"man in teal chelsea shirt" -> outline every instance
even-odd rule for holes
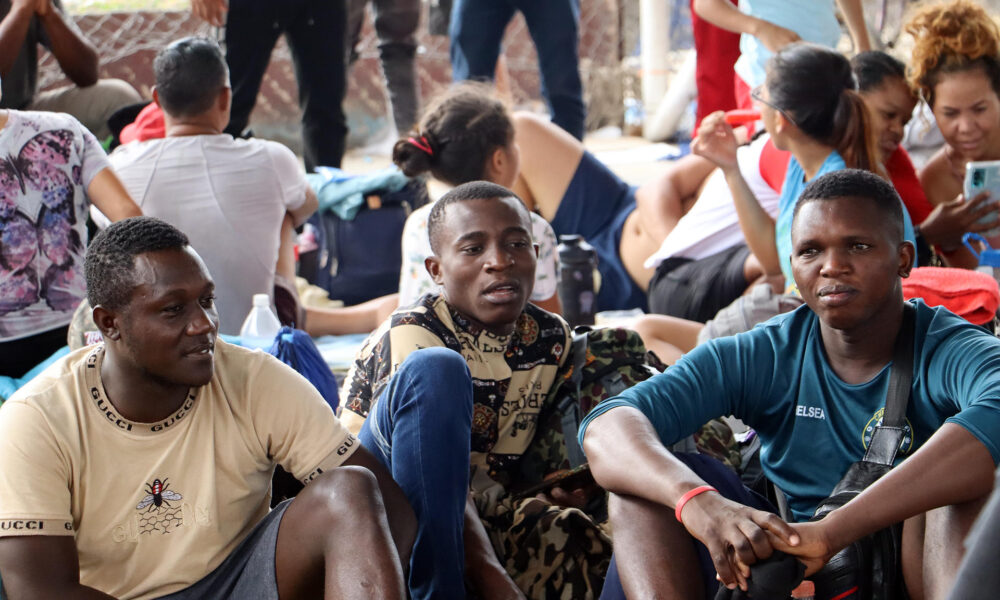
[[[908,276],[915,248],[903,239],[903,216],[892,185],[865,171],[843,170],[816,179],[804,191],[793,220],[791,261],[795,281],[807,305],[737,336],[715,340],[694,350],[670,370],[597,407],[582,424],[580,437],[597,481],[614,494],[611,510],[620,583],[629,597],[702,597],[706,592],[691,536],[703,545],[723,584],[745,588],[748,566],[779,549],[799,557],[812,573],[851,541],[905,519],[902,556],[907,586],[912,597],[941,597],[948,591],[962,554],[962,540],[989,491],[1000,454],[1000,340],[943,309],[915,301],[914,368],[904,436],[896,468],[858,497],[820,522],[788,525],[773,514],[746,506],[746,495],[698,490],[706,482],[683,460],[665,449],[712,418],[732,413],[754,428],[762,440],[761,461],[766,475],[785,493],[795,522],[807,521],[854,461],[861,460],[885,402],[894,344],[903,316],[901,278]]]

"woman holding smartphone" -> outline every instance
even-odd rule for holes
[[[936,207],[920,230],[924,238],[935,245],[947,263],[954,266],[975,267],[976,259],[960,245],[963,232],[986,232],[1000,225],[996,218],[999,200],[985,193],[966,199],[962,190],[968,162],[1000,160],[1000,30],[983,8],[969,0],[955,0],[949,3],[924,6],[912,16],[905,29],[915,40],[908,76],[911,85],[928,104],[945,139],[945,145],[921,170],[920,179],[929,201]]]
[[[790,268],[792,215],[799,196],[808,182],[822,174],[846,168],[855,168],[880,173],[884,172],[867,108],[856,90],[856,81],[849,62],[841,53],[817,45],[799,42],[784,47],[769,61],[765,83],[753,91],[754,100],[761,112],[764,125],[776,147],[791,152],[791,158],[781,190],[777,217],[773,218],[763,209],[740,172],[736,161],[737,141],[722,112],[711,114],[704,120],[692,145],[693,152],[714,162],[725,174],[747,244],[768,275],[784,274],[786,286],[794,286]],[[912,241],[914,237],[910,218],[904,210],[905,238]]]

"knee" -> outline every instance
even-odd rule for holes
[[[101,79],[93,85],[94,93],[99,94],[102,98],[106,98],[109,104],[120,106],[125,106],[142,102],[142,98],[139,93],[132,85],[125,81],[120,79]]]
[[[410,353],[400,366],[397,372],[398,376],[410,378],[423,378],[430,377],[437,381],[453,381],[468,382],[471,386],[471,377],[468,366],[464,358],[458,352],[442,347],[434,347],[421,349]]]
[[[343,466],[322,474],[312,481],[296,498],[294,502],[307,505],[305,513],[315,520],[314,525],[319,526],[345,525],[357,520],[367,520],[368,513],[377,513],[383,505],[377,481],[373,473],[367,468],[355,466]]]

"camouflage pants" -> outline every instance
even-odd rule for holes
[[[480,511],[482,521],[508,573],[529,599],[585,600],[599,598],[612,553],[611,540],[606,531],[590,516],[579,509],[558,507],[538,498],[526,498],[515,501],[508,497],[493,505],[492,510]]]

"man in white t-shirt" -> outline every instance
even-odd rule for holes
[[[117,222],[96,237],[86,256],[87,295],[105,343],[83,348],[58,361],[0,407],[0,574],[10,600],[47,597],[149,599],[168,595],[170,599],[406,598],[404,574],[416,528],[412,510],[390,474],[337,419],[320,395],[306,380],[268,354],[231,346],[219,340],[212,277],[184,234],[158,218],[138,217]],[[269,511],[271,478],[278,463],[306,485],[296,498]]]
[[[163,110],[167,137],[123,145],[110,156],[111,164],[145,214],[158,217],[183,230],[192,240],[216,279],[222,334],[238,334],[242,322],[251,308],[253,294],[272,292],[280,244],[282,223],[286,213],[297,226],[317,209],[317,200],[294,153],[279,143],[259,139],[237,140],[222,132],[229,120],[231,95],[228,72],[222,52],[212,39],[186,38],[174,42],[160,52],[154,62],[156,85],[152,95]]]

